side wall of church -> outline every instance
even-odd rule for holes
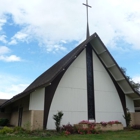
[[[39,89],[38,89],[30,94],[29,111],[30,110],[44,110],[44,102],[45,88],[41,88]]]
[[[126,95],[125,97],[126,99],[126,108],[130,110],[128,111],[133,113],[134,111],[135,113],[134,102],[131,98]]]
[[[94,52],[93,53],[93,57],[94,77],[95,99],[95,104],[96,118],[96,122],[107,121],[112,121],[117,120],[123,123],[123,125],[126,125],[123,116],[124,114],[121,102],[119,96],[115,87],[109,75],[104,67]]]
[[[61,124],[64,125],[69,124],[67,123],[74,124],[75,124],[81,121],[82,120],[87,120],[87,98],[86,71],[86,54],[85,49],[74,61],[69,67],[62,78],[55,92],[53,100],[51,105],[49,114],[48,118],[47,129],[55,129],[55,123],[54,125],[53,115],[57,113],[58,111],[62,111],[64,113]]]

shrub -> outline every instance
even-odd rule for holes
[[[63,125],[62,128],[62,130],[66,132],[67,136],[69,134],[75,133],[75,129],[69,122],[67,125]],[[69,132],[69,133],[68,134],[68,132]]]
[[[140,129],[140,125],[133,125],[132,128],[135,129]]]
[[[130,115],[129,109],[126,108],[127,112],[125,116],[123,116],[126,121],[127,128],[128,127],[130,127],[131,117],[131,113]]]
[[[122,123],[116,120],[115,123],[116,124],[120,124]]]
[[[121,124],[121,122],[120,122],[116,120],[117,121],[113,121],[105,122],[103,121],[99,123],[103,126],[109,125],[107,124],[111,125],[116,124]]]
[[[87,120],[83,120],[78,123],[80,124],[92,124]]]
[[[77,133],[82,134],[95,134],[96,132],[95,128],[93,127],[95,126],[90,124],[88,128],[81,128],[77,129]]]
[[[110,121],[106,124],[114,125],[112,124],[121,124],[121,122],[120,122],[116,120],[117,121]]]
[[[6,126],[4,127],[2,127],[4,128],[0,130],[0,134],[2,134],[13,133],[13,129]]]
[[[21,133],[25,131],[22,127],[17,126],[13,128],[13,132],[17,133]]]
[[[0,126],[7,126],[9,122],[9,120],[4,118],[3,118],[1,119],[0,120]]]
[[[53,115],[53,119],[55,120],[55,124],[57,132],[61,131],[60,130],[60,124],[62,119],[63,113],[61,111],[57,111],[59,112],[55,115]]]
[[[102,122],[104,121],[100,122],[100,124],[103,126],[105,126],[109,123],[107,122]]]
[[[96,126],[96,123],[94,122],[90,122],[87,120],[83,120],[78,123],[80,124],[84,124]]]

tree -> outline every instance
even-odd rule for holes
[[[126,121],[127,128],[128,127],[130,127],[131,117],[131,115],[128,108],[126,108],[127,113],[125,114],[127,115],[123,116]]]
[[[137,83],[133,81],[131,77],[126,74],[126,68],[121,67],[121,69],[124,74],[130,83],[131,85],[135,90],[136,91],[140,93],[140,83]]]

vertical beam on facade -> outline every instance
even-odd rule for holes
[[[91,120],[95,120],[95,104],[94,89],[94,82],[93,78],[94,80],[93,69],[93,59],[92,52],[92,48],[90,44],[87,44],[86,51],[86,56],[87,72],[87,91],[88,107],[88,119]]]

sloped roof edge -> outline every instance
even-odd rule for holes
[[[128,84],[129,85],[129,89],[131,89],[137,98],[140,97],[140,95],[132,86],[125,75],[122,71],[117,63],[108,50],[98,35],[99,34],[95,34],[95,37],[97,38],[95,38],[90,42],[93,47],[94,52],[96,53],[106,68],[113,77],[114,79],[121,88],[122,90],[121,84],[122,86],[122,81],[124,82],[125,80],[125,84]],[[114,70],[116,73],[118,72],[122,75],[122,79],[115,79],[115,75],[113,73]],[[105,63],[105,59],[103,59],[105,55],[107,56],[108,54],[108,59],[109,57],[111,61],[109,62],[106,61]],[[97,43],[98,44],[98,48],[100,44],[102,48],[102,52],[100,47],[100,49],[95,47],[97,47]],[[124,93],[127,93],[127,92],[125,92],[123,89]],[[128,93],[128,97],[130,94]],[[96,42],[99,41],[98,43]],[[112,62],[112,66],[111,64]],[[108,63],[108,67],[107,65]],[[110,67],[109,65],[110,63]],[[113,70],[111,70],[112,68]]]

